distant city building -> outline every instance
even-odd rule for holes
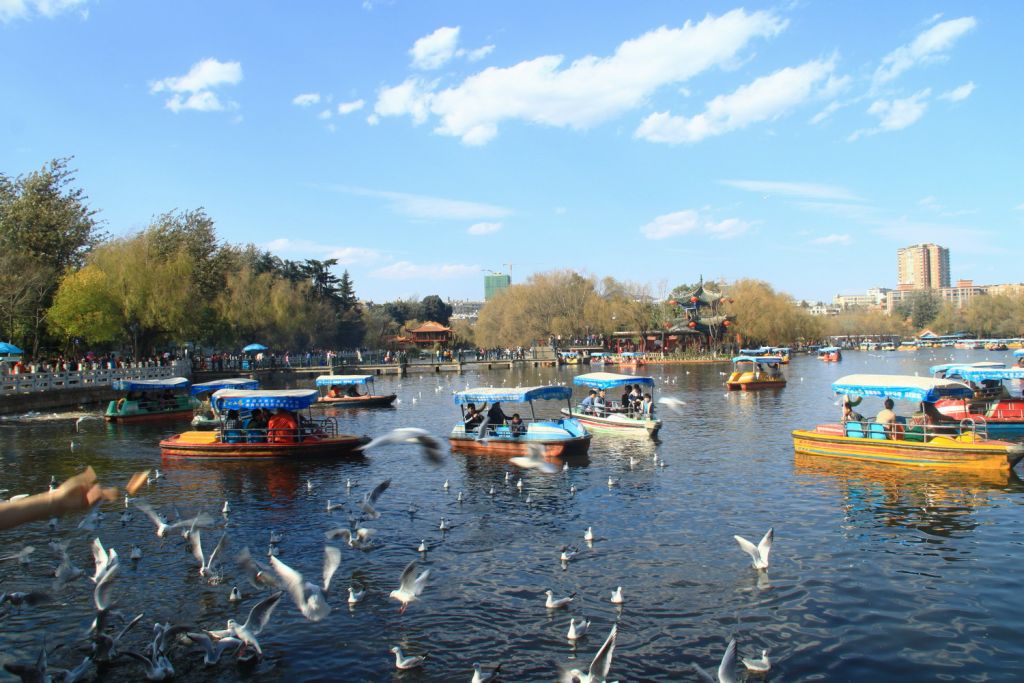
[[[484,276],[484,285],[485,301],[489,301],[499,292],[507,288],[511,285],[511,276],[507,274],[493,273]]]
[[[950,287],[949,249],[938,245],[927,243],[902,248],[897,250],[897,261],[898,289],[904,290],[937,289]]]
[[[985,286],[986,294],[993,296],[1024,296],[1024,283],[1017,283],[1015,284],[1002,284]]]
[[[957,308],[963,308],[973,297],[983,296],[989,293],[989,287],[974,285],[972,280],[957,280],[957,286],[936,288],[931,291],[945,302],[950,303]],[[891,314],[898,305],[916,294],[918,290],[902,289],[888,292],[886,296],[886,312]],[[995,286],[1002,287],[1002,285]]]
[[[806,309],[811,316],[838,316],[842,309],[839,306],[826,304],[822,302],[818,302],[811,305]]]
[[[452,307],[453,311],[451,317],[452,320],[475,320],[478,318],[480,309],[484,306],[484,302],[478,301],[469,301],[449,300],[448,302]]]
[[[863,294],[838,294],[833,297],[833,305],[843,309],[856,307],[869,308],[879,308],[884,307],[886,300],[886,294],[891,290],[887,288],[878,287],[869,289]]]

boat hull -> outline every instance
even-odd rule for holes
[[[734,373],[725,383],[728,390],[733,391],[746,391],[766,389],[775,389],[785,387],[786,383],[785,379],[781,377],[777,378],[754,377],[753,373]]]
[[[109,422],[122,423],[150,422],[157,421],[183,419],[193,415],[193,409],[190,407],[186,409],[139,413],[127,413],[109,412],[104,415],[104,419]]]
[[[814,430],[793,430],[794,451],[801,454],[925,468],[987,469],[1008,470],[1024,457],[1024,445],[985,439],[974,440],[971,434],[955,438],[938,436],[925,443],[897,440],[851,437],[844,436],[840,425],[823,425]]]
[[[575,411],[570,412],[566,407],[560,410],[563,415],[570,416],[576,419],[592,432],[626,435],[648,435],[652,438],[656,436],[663,423],[659,420],[650,420],[630,418],[621,414],[614,414],[608,417],[601,417],[582,413]]]
[[[160,441],[161,455],[166,458],[189,458],[219,460],[244,459],[289,459],[339,458],[361,456],[360,447],[368,443],[368,438],[351,435],[343,435],[318,439],[312,439],[296,443],[222,443],[211,437],[212,432],[185,432]]]
[[[531,439],[520,437],[489,437],[485,440],[479,440],[472,435],[453,435],[449,438],[452,451],[482,455],[492,455],[505,457],[524,456],[529,454],[531,446],[535,444],[544,447],[544,458],[555,458],[574,455],[586,454],[593,436],[589,434],[563,439]]]
[[[396,394],[388,395],[377,395],[353,397],[340,397],[336,398],[322,397],[317,401],[322,406],[327,406],[345,408],[374,407],[386,407],[391,405],[396,399]]]

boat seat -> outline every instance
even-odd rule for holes
[[[871,423],[869,426],[869,438],[876,439],[888,439],[888,437],[885,425],[877,423]]]
[[[858,422],[848,422],[846,425],[846,437],[864,438],[865,436],[862,424]]]

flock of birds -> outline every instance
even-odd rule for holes
[[[375,530],[362,524],[379,519],[391,479],[383,480],[352,503],[353,480],[346,481],[344,494],[326,500],[326,513],[347,512],[349,524],[324,531],[322,573],[313,581],[279,558],[282,535],[271,530],[265,562],[244,546],[230,557],[232,503],[225,500],[218,514],[201,512],[185,518],[175,508],[173,520],[140,496],[124,498],[124,509],[116,516],[123,528],[134,521],[133,509],[150,521],[161,549],[179,534],[194,561],[195,580],[211,586],[232,585],[226,599],[234,606],[246,599],[238,585],[248,585],[261,596],[242,623],[232,618],[221,624],[155,622],[149,635],[141,636],[144,613],[133,615],[118,608],[118,578],[124,561],[115,549],[105,547],[99,536],[107,514],[97,505],[64,537],[59,536],[60,520],[50,520],[50,547],[57,559],[52,590],[16,590],[0,593],[0,620],[69,600],[68,594],[83,581],[89,582],[95,617],[74,648],[83,658],[70,669],[49,667],[48,658],[65,644],[50,649],[45,636],[34,662],[5,662],[3,668],[27,681],[82,681],[126,662],[136,662],[148,681],[165,681],[194,666],[215,667],[228,652],[243,671],[259,671],[265,655],[259,639],[272,625],[271,618],[285,594],[308,622],[322,622],[341,600],[355,611],[372,590],[355,582],[347,586],[347,598],[332,591],[332,581],[342,562],[342,550],[336,543],[353,550],[368,552],[382,545]],[[419,570],[418,562],[436,547],[423,539],[415,550],[421,557],[408,561],[387,598],[397,601],[401,615],[418,601],[429,600],[431,569]],[[558,679],[564,683],[602,683],[609,681],[619,628],[614,623],[586,668],[561,668]],[[400,428],[373,440],[363,448],[368,451],[391,445],[415,445],[430,465],[443,463],[446,451],[440,440],[420,428]],[[525,455],[508,460],[521,474],[505,471],[504,484],[523,492],[525,472],[549,477],[568,470],[545,460],[538,448]],[[691,666],[700,679],[729,683],[738,680],[736,640],[730,642],[715,673],[709,673],[695,663]],[[774,533],[771,528],[756,545],[738,535],[734,538],[760,576],[767,571]],[[398,644],[390,648],[397,671],[429,667],[428,653],[408,654]],[[81,539],[87,531],[94,565],[93,575],[74,565],[69,548]],[[593,622],[571,615],[566,636],[572,644],[587,638]],[[549,614],[570,609],[578,595],[557,596],[550,588],[543,593]],[[765,650],[760,657],[739,659],[749,675],[764,675],[772,665]],[[471,682],[498,681],[503,666],[499,662],[486,672],[479,662],[472,663]],[[0,558],[0,562],[32,563],[35,548],[27,547]],[[565,570],[581,553],[579,546],[562,545],[558,558]],[[614,588],[608,601],[620,610],[627,603],[622,585]],[[127,554],[130,564],[143,561],[143,545],[132,544]],[[681,410],[686,402],[663,396],[658,403],[671,410]],[[442,515],[436,528],[443,537],[456,525]],[[583,533],[583,540],[590,548],[599,539],[590,526]],[[162,477],[158,469],[145,480],[150,486]],[[319,495],[319,487],[309,480],[308,494]],[[608,476],[609,490],[619,485],[619,479]],[[664,467],[666,463],[654,454],[654,465]],[[455,503],[461,505],[465,497],[459,490]],[[419,509],[410,504],[408,515],[415,516]],[[632,470],[640,461],[631,457],[628,465]],[[210,547],[204,535],[218,540]],[[448,493],[451,483],[446,479],[442,488]],[[576,486],[571,484],[567,493],[575,496]],[[493,484],[487,494],[492,497],[497,493]]]

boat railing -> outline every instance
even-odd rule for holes
[[[938,436],[956,437],[965,431],[962,420],[960,424],[929,424],[922,422],[912,422],[898,421],[894,423],[879,423],[872,419],[866,419],[861,421],[851,420],[844,423],[844,432],[846,436],[850,437],[918,442],[928,442]]]
[[[338,426],[336,420],[327,418],[325,419],[303,420],[302,426],[295,429],[241,428],[229,428],[221,427],[217,429],[218,441],[225,443],[292,443],[318,441],[328,438],[332,438],[338,436]]]
[[[582,407],[579,402],[574,408],[574,412],[583,415],[598,417],[607,417],[611,415],[622,415],[633,418],[642,419],[650,417],[643,414],[641,410],[635,408],[631,405],[625,406],[619,401],[610,401],[602,408],[591,407],[587,408]]]
[[[983,418],[979,416],[966,417],[960,420],[959,427],[961,434],[972,432],[975,439],[988,439],[988,432],[987,421]]]

